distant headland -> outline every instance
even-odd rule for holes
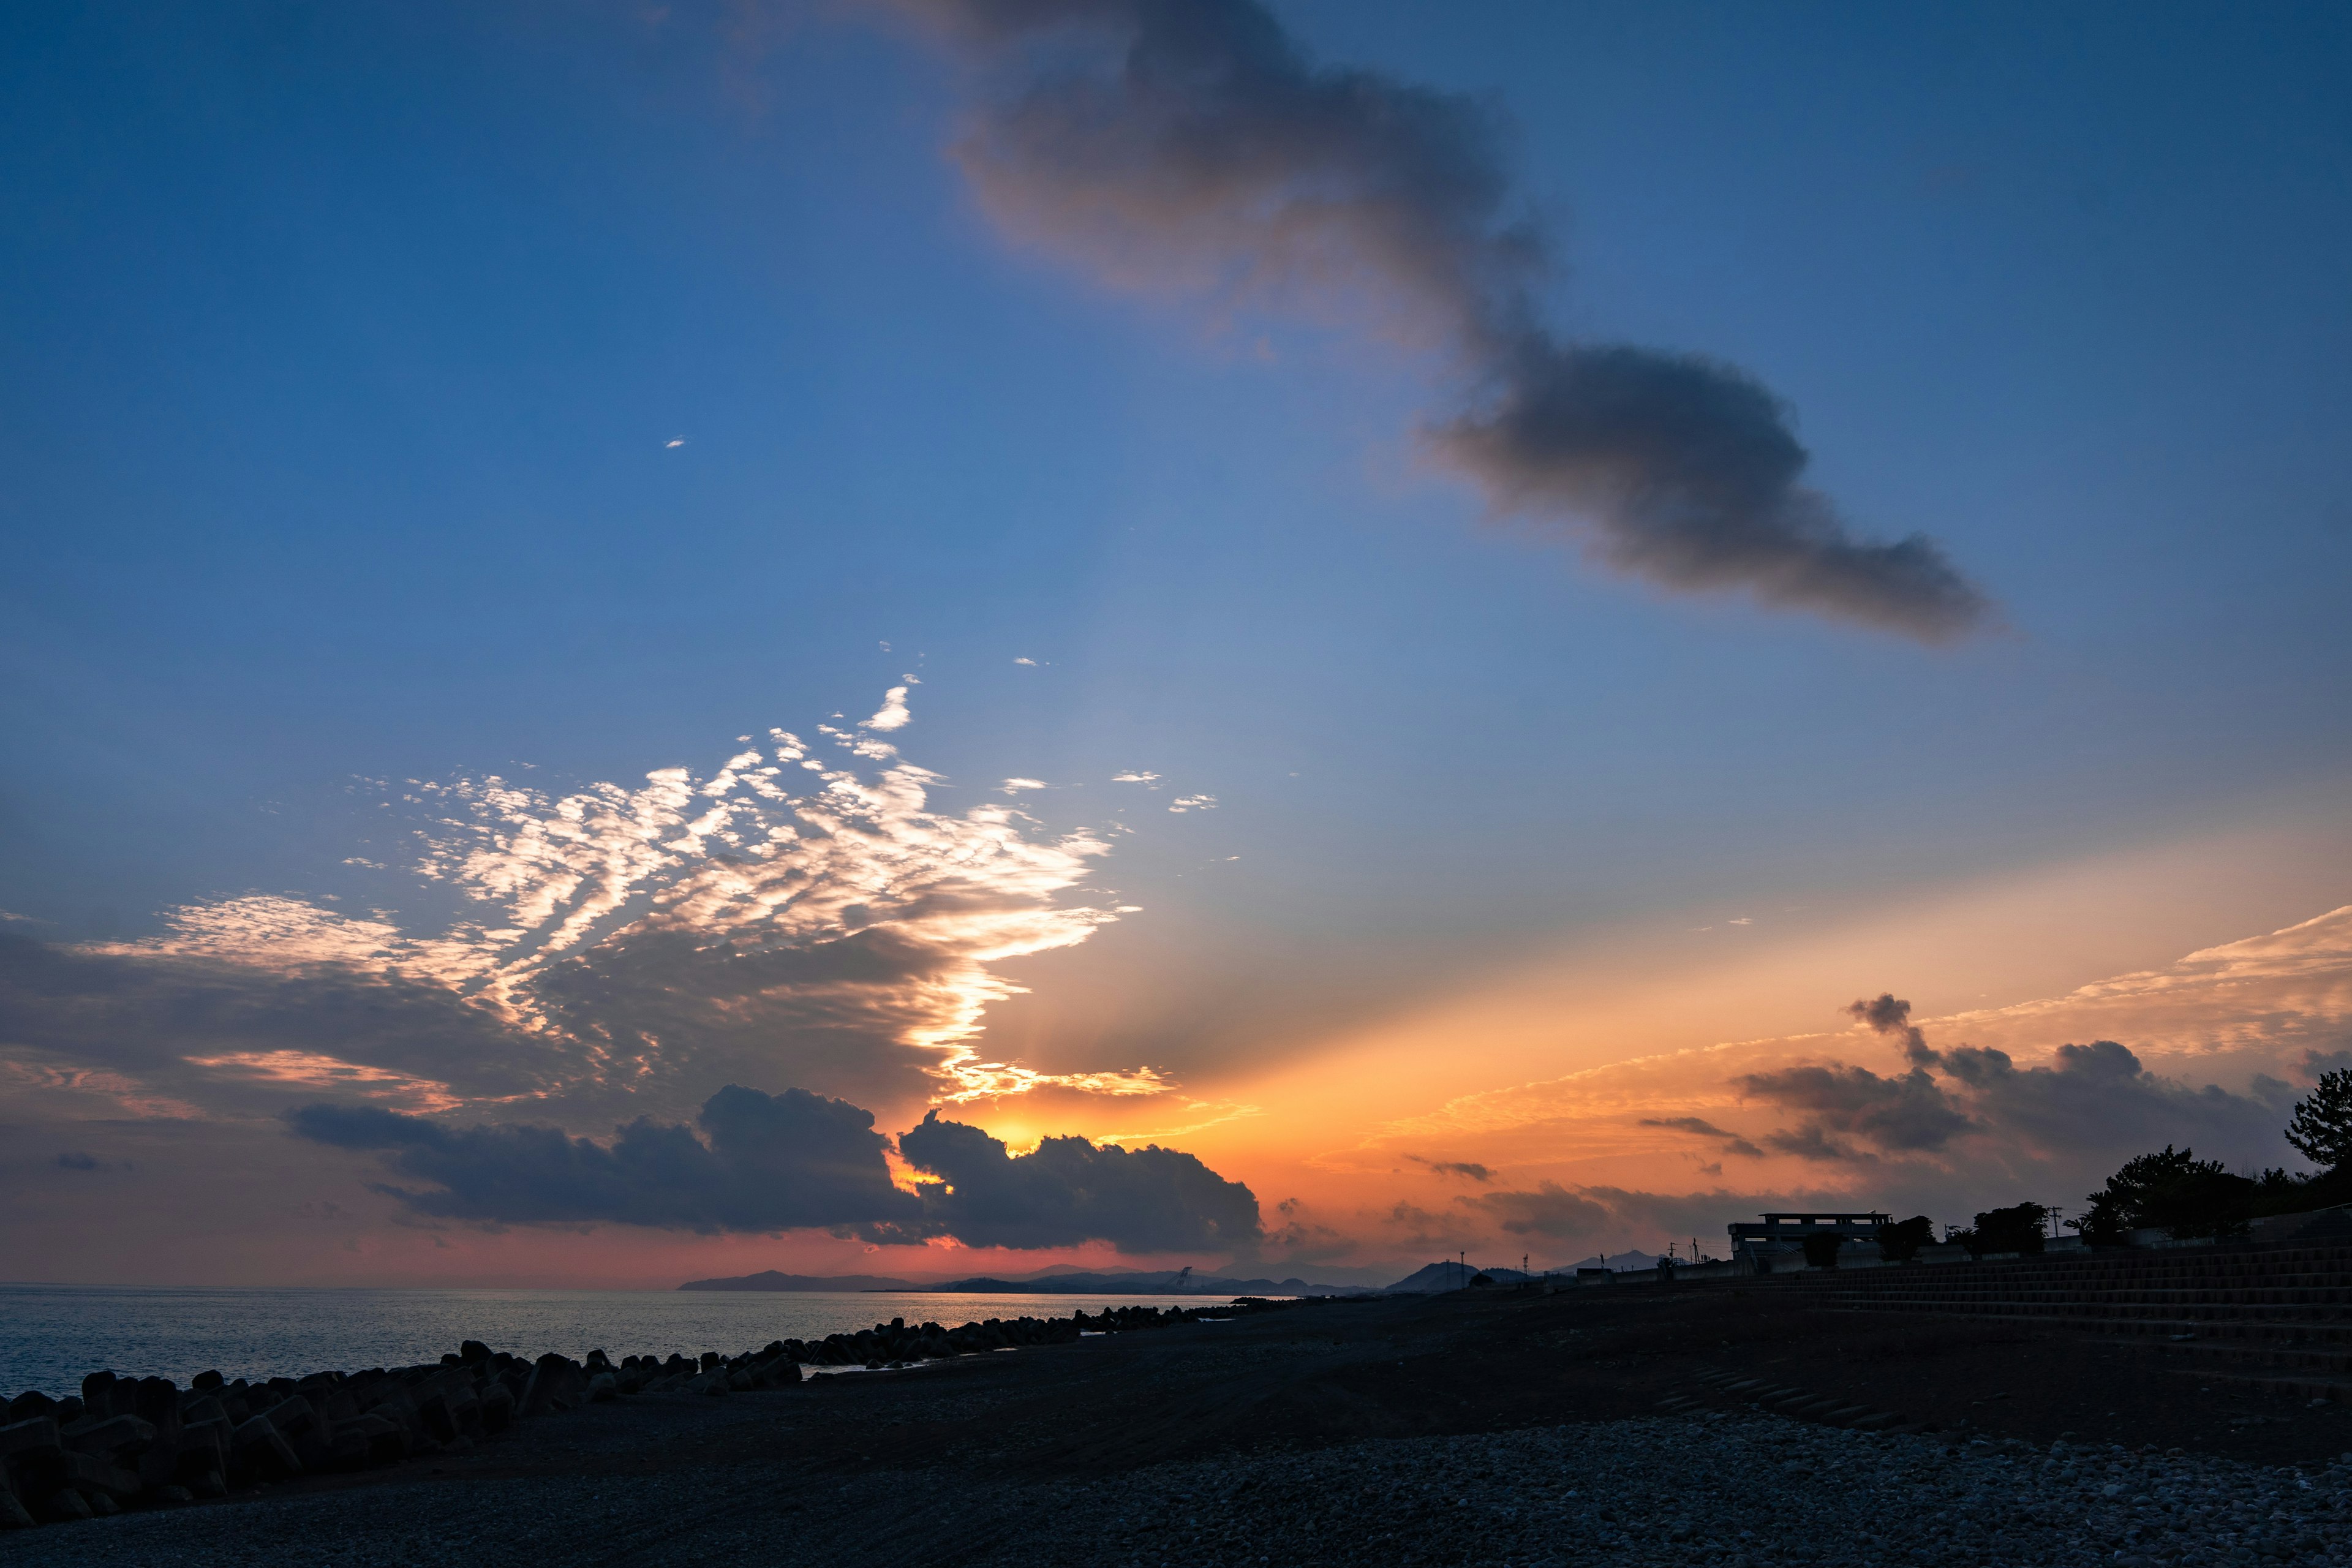
[[[1084,1271],[1064,1268],[1024,1279],[979,1277],[940,1282],[922,1282],[881,1276],[801,1276],[769,1270],[746,1276],[688,1280],[677,1289],[690,1291],[915,1291],[942,1293],[1271,1296],[1378,1294],[1362,1286],[1314,1283],[1298,1279],[1229,1278],[1200,1275],[1189,1268],[1172,1271]]]

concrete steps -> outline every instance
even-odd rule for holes
[[[2305,1399],[2352,1400],[2352,1246],[2234,1245],[2126,1253],[1809,1274],[1798,1282],[1822,1308],[1838,1310],[1928,1314],[2062,1329],[2150,1348],[2181,1372]]]

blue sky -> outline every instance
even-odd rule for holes
[[[742,735],[860,720],[910,673],[915,723],[894,737],[960,810],[1016,776],[1043,832],[1128,822],[1092,875],[1135,912],[1079,949],[1017,959],[996,1037],[1057,1071],[1146,1059],[1201,1076],[1561,945],[1888,900],[2267,820],[2288,821],[2273,925],[2333,907],[2348,754],[2352,211],[2352,22],[2336,7],[1917,10],[1353,3],[1276,6],[1308,53],[1477,98],[1509,118],[1517,190],[1552,229],[1560,265],[1541,300],[1561,331],[1728,360],[1786,398],[1821,486],[1864,536],[1931,535],[1999,605],[2002,625],[1937,647],[1719,595],[1667,595],[1484,510],[1413,437],[1448,394],[1432,357],[1346,319],[1117,290],[988,217],[944,150],[972,96],[953,65],[901,30],[824,8],[219,5],[26,11],[0,21],[0,906],[48,943],[152,938],[173,910],[256,890],[428,910],[383,847],[372,783],[490,773],[573,783],[719,766]]]

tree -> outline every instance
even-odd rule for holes
[[[2002,1253],[2040,1254],[2043,1249],[2042,1228],[2052,1212],[2046,1206],[2029,1201],[1977,1215],[1970,1228],[1951,1231],[1946,1241],[1967,1247],[1972,1254]]]
[[[1922,1246],[1935,1243],[1934,1222],[1925,1215],[1917,1215],[1908,1220],[1879,1226],[1874,1233],[1885,1258],[1893,1262],[1909,1261]]]
[[[2352,1165],[2352,1069],[2335,1069],[2321,1075],[2311,1095],[2296,1103],[2285,1136],[2290,1146],[2330,1173]]]
[[[2240,1235],[2261,1189],[2253,1180],[2230,1173],[2221,1161],[2197,1161],[2191,1149],[2174,1150],[2168,1143],[2163,1151],[2133,1158],[2109,1178],[2103,1191],[2090,1194],[2090,1211],[2072,1222],[2089,1241],[2121,1242],[2130,1230],[2145,1227],[2168,1228],[2177,1237]]]

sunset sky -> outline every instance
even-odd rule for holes
[[[2352,15],[2340,6],[1896,9],[1332,0],[879,0],[227,4],[11,9],[0,27],[0,1237],[1,1277],[68,1282],[626,1285],[761,1269],[934,1277],[1078,1262],[1382,1282],[1457,1247],[1494,1263],[1708,1242],[1764,1207],[1875,1207],[1951,1221],[2025,1198],[2072,1211],[2123,1158],[2172,1142],[2247,1169],[2303,1165],[2279,1135],[2293,1100],[2352,1045]]]

